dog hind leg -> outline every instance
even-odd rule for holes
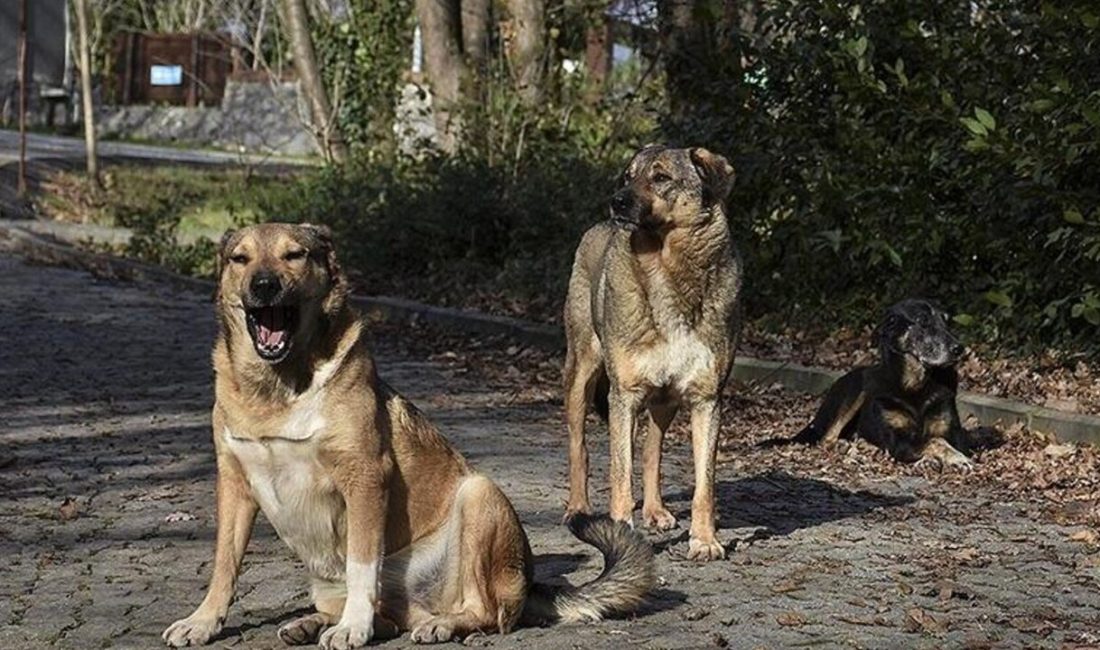
[[[408,594],[406,610],[397,613],[403,625],[412,629],[411,639],[418,643],[436,643],[464,637],[479,631],[510,631],[519,618],[526,595],[529,565],[529,552],[518,519],[504,494],[487,478],[475,475],[465,479],[459,488],[443,535],[437,540],[416,550],[407,562],[412,569],[406,572],[404,590]],[[426,560],[415,555],[426,555]]]
[[[570,480],[569,499],[566,512],[566,519],[576,513],[590,513],[591,509],[588,494],[589,457],[585,437],[585,422],[588,405],[592,403],[597,382],[602,372],[596,351],[592,349],[576,350],[571,346],[567,353],[565,368],[565,413],[569,439],[569,456]]]

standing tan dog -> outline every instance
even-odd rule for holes
[[[570,522],[575,534],[604,553],[605,569],[599,578],[579,588],[552,588],[532,583],[532,560],[527,538],[507,497],[488,479],[475,473],[419,411],[379,379],[364,340],[362,319],[346,302],[347,284],[338,267],[327,228],[268,224],[228,233],[223,240],[217,306],[221,332],[213,352],[216,400],[212,417],[217,466],[217,534],[213,577],[206,597],[194,613],[170,626],[162,635],[170,646],[206,644],[223,626],[257,510],[261,509],[282,539],[299,555],[310,577],[316,612],[282,626],[278,636],[290,645],[319,642],[323,648],[356,648],[375,637],[392,636],[411,628],[414,642],[442,642],[480,630],[506,632],[520,622],[591,620],[637,607],[653,582],[652,553],[646,542],[625,526],[607,519],[579,518]]]
[[[680,406],[690,411],[695,472],[695,484],[688,556],[701,561],[722,558],[726,554],[715,533],[714,470],[720,413],[719,399],[733,362],[740,323],[741,262],[730,236],[724,205],[735,175],[727,160],[702,148],[683,149],[649,146],[634,155],[623,176],[623,186],[611,199],[611,222],[596,225],[585,234],[576,253],[564,314],[568,349],[565,365],[565,408],[570,440],[570,496],[566,515],[590,511],[587,486],[589,465],[583,426],[588,404],[606,405],[610,434],[610,515],[617,521],[632,522],[632,444],[644,411],[648,411],[643,457],[643,524],[648,527],[670,530],[677,522],[663,504],[660,489],[660,464],[662,437]]]

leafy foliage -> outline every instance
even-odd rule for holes
[[[666,127],[678,139],[707,143],[732,156],[741,175],[730,204],[749,257],[749,295],[754,313],[779,315],[786,321],[874,320],[882,306],[912,293],[936,297],[954,309],[974,339],[1010,345],[1080,344],[1096,353],[1096,326],[1100,324],[1100,184],[1100,68],[1097,64],[1100,11],[1093,2],[1038,3],[1015,1],[904,3],[785,0],[768,4],[757,23],[772,28],[767,34],[732,34],[747,65],[745,77],[713,76],[700,69],[700,96],[722,98],[723,104]]]
[[[412,0],[395,1],[358,3],[345,21],[313,21],[314,41],[326,87],[330,89],[342,132],[350,145],[363,151],[392,152],[392,126],[394,115],[394,96],[411,51],[412,18]]]

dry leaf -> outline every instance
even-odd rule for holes
[[[800,612],[785,612],[776,616],[776,621],[779,625],[793,627],[799,627],[807,623],[807,619]]]
[[[59,519],[66,521],[74,519],[78,516],[78,506],[76,500],[70,497],[66,497],[62,504],[58,509]]]
[[[186,521],[190,521],[196,519],[195,515],[186,512],[179,511],[168,514],[165,518],[164,521],[168,523],[172,523]]]
[[[912,608],[906,612],[905,623],[905,629],[910,632],[922,632],[930,634],[938,634],[946,631],[947,627],[944,623],[938,620],[929,613],[919,608]]]
[[[1095,530],[1089,529],[1084,529],[1068,535],[1071,541],[1081,542],[1092,545],[1096,544],[1100,539],[1100,535]]]

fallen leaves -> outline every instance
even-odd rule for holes
[[[1089,545],[1096,545],[1100,539],[1100,535],[1094,529],[1084,529],[1075,532],[1069,535],[1069,540],[1077,542],[1082,542]]]
[[[79,510],[77,502],[73,497],[66,497],[58,509],[58,517],[64,521],[74,520],[79,514]]]
[[[178,522],[191,521],[196,519],[196,517],[189,513],[181,511],[173,512],[167,515],[164,520],[167,523],[174,523]]]
[[[936,618],[926,611],[920,608],[910,608],[905,615],[904,626],[907,632],[920,632],[928,634],[942,634],[948,630],[946,623]]]
[[[805,616],[798,612],[794,611],[780,613],[776,617],[777,624],[787,627],[800,627],[808,622]]]

